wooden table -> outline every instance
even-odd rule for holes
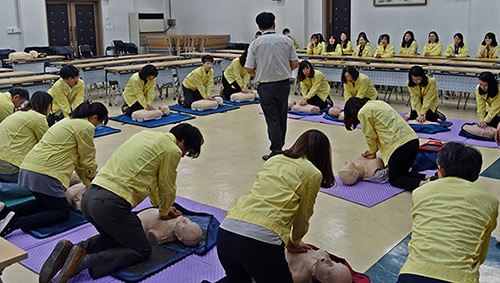
[[[52,62],[49,64],[53,65],[56,65],[61,66],[71,64],[79,64],[90,63],[107,61],[120,60],[139,58],[155,57],[160,56],[162,55],[160,54],[151,53],[147,54],[128,55],[122,56],[114,56],[100,57],[84,59],[73,60],[65,61],[60,61]]]
[[[496,65],[494,64],[496,63],[492,62],[472,61],[452,60],[447,61],[444,65],[457,66],[462,66],[480,68],[492,68]]]
[[[56,60],[60,60],[65,58],[65,56],[57,55],[48,55],[48,56],[41,58],[43,57],[38,58],[34,58],[26,60],[23,59],[19,60],[14,60],[8,59],[4,60],[5,62],[12,63],[25,63],[34,62],[45,61]]]
[[[28,258],[28,256],[27,252],[21,249],[4,239],[0,237],[0,276],[1,276],[4,269],[9,266],[13,264],[21,261],[27,258]],[[1,278],[0,277],[0,282],[2,282]]]
[[[0,79],[7,78],[18,77],[25,76],[36,75],[32,72],[28,71],[10,71],[12,72],[8,72],[0,73]]]
[[[0,72],[10,72],[14,70],[10,68],[0,68]]]
[[[442,66],[424,66],[423,69],[426,70],[436,72],[453,73],[457,74],[458,73],[479,75],[481,73],[486,71],[491,72],[495,75],[499,75],[500,74],[500,70],[498,69],[475,68],[468,67],[464,67]]]
[[[219,53],[230,53],[241,54],[245,51],[244,50],[228,49],[217,49],[219,50],[215,50],[214,52]]]
[[[184,53],[181,53],[180,55],[188,57],[201,57],[205,55],[210,55],[215,58],[233,59],[241,56],[241,54],[231,53],[216,53],[198,52],[188,52]]]
[[[19,71],[30,71],[38,74],[42,74],[45,73],[45,63],[54,60],[60,60],[65,58],[64,56],[56,55],[50,55],[43,58],[35,58],[27,60],[5,60],[5,62],[7,62],[12,63],[13,69]]]
[[[111,60],[105,61],[95,62],[80,64],[75,64],[74,66],[79,69],[104,68],[103,67],[115,65],[120,65],[131,64],[141,62],[165,61],[170,60],[174,60],[182,58],[183,57],[177,56],[165,55],[167,56],[144,57],[120,60]]]
[[[43,74],[41,75],[28,76],[22,77],[8,78],[0,79],[0,89],[7,89],[11,87],[16,85],[20,85],[31,93],[38,91],[47,91],[51,86],[53,81],[59,79],[59,75]]]

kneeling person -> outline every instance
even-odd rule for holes
[[[187,108],[191,108],[191,104],[196,101],[203,100],[212,100],[211,95],[211,89],[213,85],[214,79],[214,72],[212,68],[214,63],[214,58],[209,55],[205,55],[201,58],[203,65],[189,73],[182,83],[183,95],[184,95],[183,100],[181,104]]]

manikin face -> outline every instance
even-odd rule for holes
[[[429,34],[429,40],[431,43],[435,43],[437,39],[435,34],[431,33],[433,34]]]
[[[352,76],[349,72],[346,72],[344,75],[345,78],[347,82],[352,82],[350,83],[354,82],[354,80]]]
[[[334,267],[335,263],[330,259],[329,255],[325,252],[324,251],[324,255],[313,264],[312,270],[313,276],[322,283],[334,283],[336,279],[337,279],[335,274],[334,273]]]
[[[454,43],[455,45],[459,45],[461,43],[461,39],[457,36],[455,36],[454,39]]]
[[[202,235],[202,231],[198,224],[194,223],[189,219],[180,215],[176,220],[174,229],[174,233],[178,240],[182,241],[186,245],[190,246],[194,246],[198,244],[201,239]]]
[[[358,180],[362,178],[363,174],[363,167],[351,161],[347,162],[346,162],[339,172],[339,177],[343,183],[347,185],[351,185],[355,184]]]
[[[213,66],[213,62],[209,61],[205,61],[207,62],[203,63],[203,65],[205,72],[209,72],[212,68]]]
[[[332,35],[329,39],[329,44],[333,45],[334,43],[335,45],[335,41],[336,41],[334,37]]]
[[[366,44],[366,40],[362,37],[360,37],[358,41],[359,45],[361,46],[365,46]]]
[[[420,85],[423,79],[422,77],[418,76],[412,76],[412,80],[415,84]]]
[[[347,39],[347,35],[344,33],[342,33],[340,37],[341,41],[346,41]]]
[[[408,34],[405,34],[404,38],[405,42],[410,42],[411,38],[410,34],[406,33]]]
[[[306,68],[305,66],[302,70],[303,74],[307,77],[309,77],[310,73],[310,68],[306,66]]]
[[[488,90],[488,83],[481,80],[479,80],[479,85],[481,89],[485,92],[489,91]]]

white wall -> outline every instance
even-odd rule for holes
[[[4,49],[8,48],[18,50],[24,47],[22,38],[20,34],[7,34],[7,27],[14,27],[19,26],[19,21],[17,13],[16,4],[17,0],[1,0],[0,19],[0,49]]]
[[[415,33],[420,52],[427,39],[428,31],[436,30],[445,49],[452,40],[454,33],[461,32],[464,36],[464,42],[469,45],[469,55],[475,58],[478,46],[482,41],[486,32],[493,31],[499,38],[500,34],[500,22],[498,15],[500,8],[500,1],[496,0],[428,0],[426,6],[373,7],[373,0],[351,0],[351,40],[355,40],[359,32],[365,31],[371,43],[376,43],[380,34],[387,33],[391,36],[391,42],[396,46],[398,53],[404,31],[410,30]]]

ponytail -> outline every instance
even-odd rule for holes
[[[92,102],[86,101],[81,104],[75,109],[73,111],[71,114],[71,118],[74,119],[78,119],[76,118],[83,119],[88,118],[93,116],[96,115],[99,121],[104,122],[102,123],[107,124],[108,120],[108,111],[105,106],[105,105],[99,102]]]

